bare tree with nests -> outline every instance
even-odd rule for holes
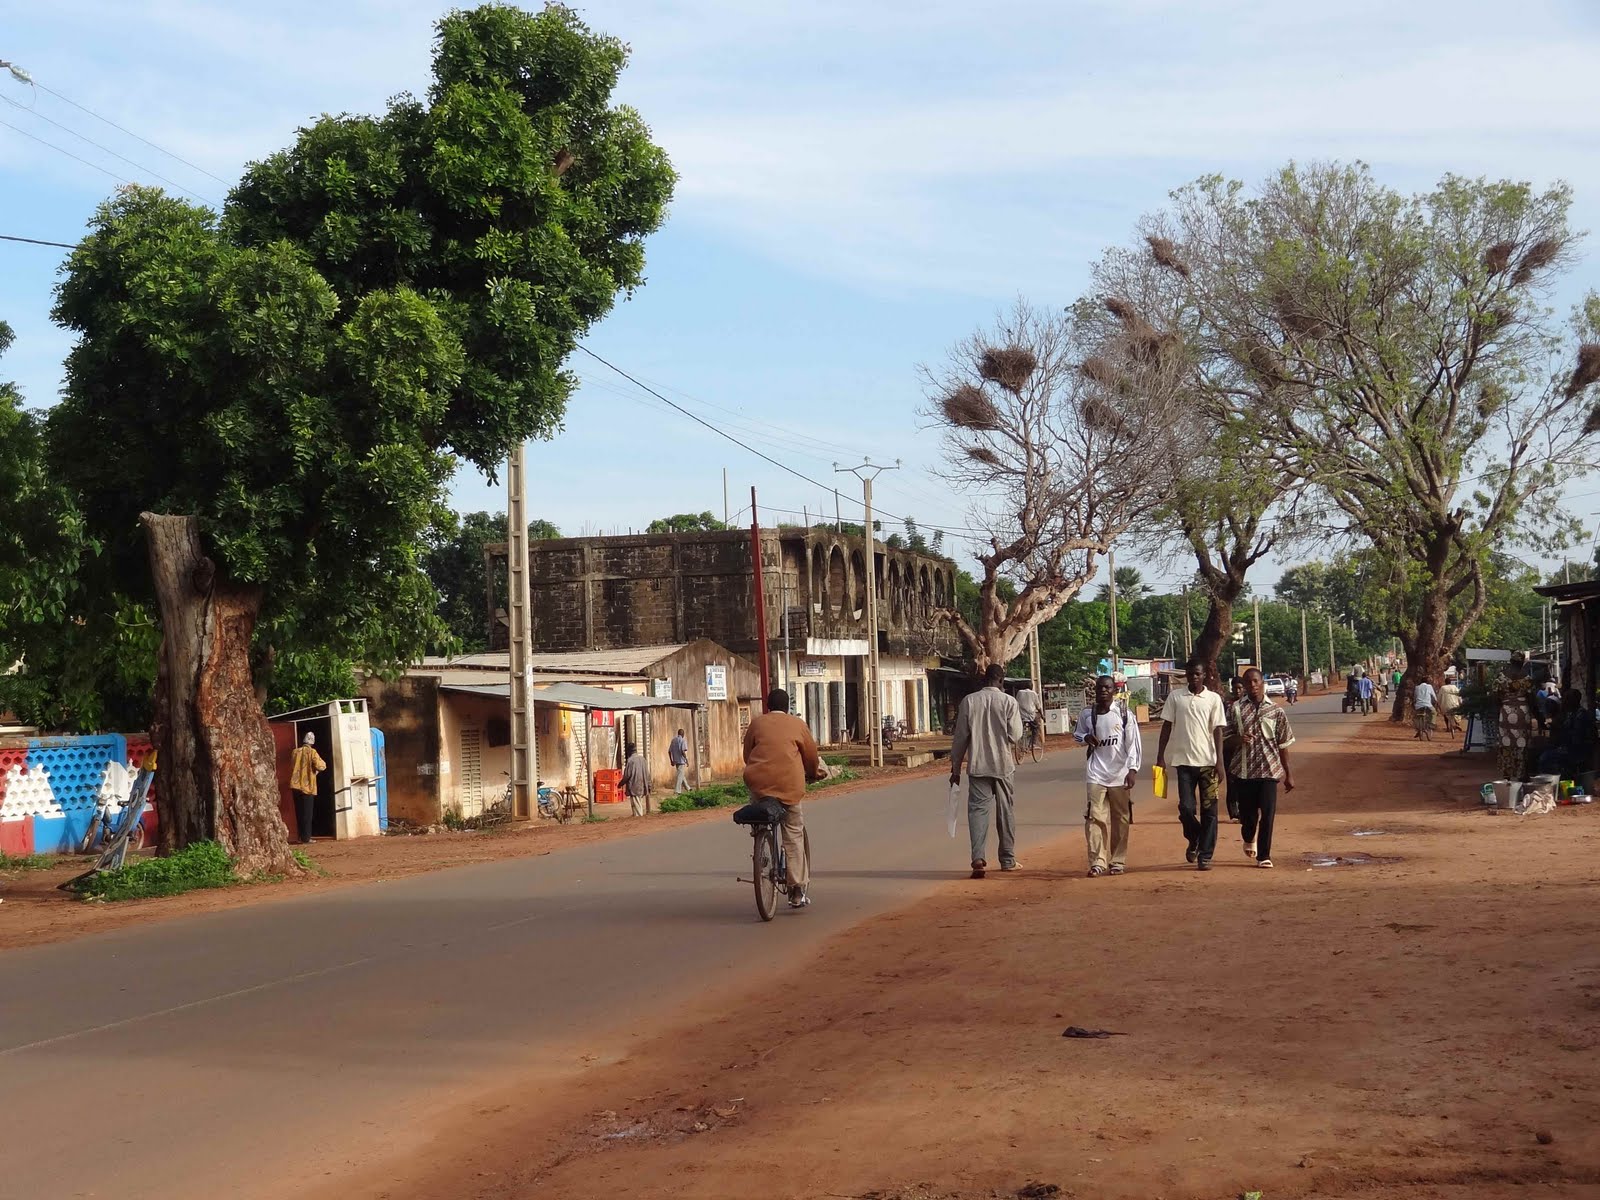
[[[1169,349],[1154,330],[1094,330],[1074,315],[1042,311],[1019,301],[991,330],[980,331],[957,345],[944,367],[922,371],[932,422],[943,431],[948,480],[973,496],[973,526],[990,531],[976,557],[982,571],[978,620],[975,626],[952,607],[938,614],[953,623],[975,668],[1008,662],[1021,652],[1032,629],[1055,614],[1095,576],[1099,560],[1128,529],[1148,517],[1160,499],[1148,481],[1148,467],[1179,402]],[[1083,365],[1094,358],[1132,361],[1133,387],[1124,379],[1098,381]],[[1002,578],[1016,585],[1016,595],[1009,602],[1001,595]]]

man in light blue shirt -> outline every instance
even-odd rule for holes
[[[1415,687],[1413,698],[1413,713],[1415,729],[1414,740],[1431,740],[1435,706],[1437,702],[1437,694],[1431,683],[1423,679]]]

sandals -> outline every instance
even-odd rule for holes
[[[986,860],[974,860],[971,866],[971,879],[982,879],[986,877]]]
[[[1255,859],[1257,852],[1257,847],[1255,841],[1244,843],[1243,848],[1244,855],[1250,859]]]

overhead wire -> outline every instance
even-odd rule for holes
[[[0,240],[10,241],[45,246],[72,249],[76,249],[77,245],[73,244],[37,239],[14,235],[0,234]]]
[[[132,182],[104,167],[6,121],[0,119],[0,125],[58,152],[108,176],[120,183],[127,184]]]
[[[33,86],[155,150],[226,187],[233,187],[231,182],[140,135],[63,94],[37,81],[31,81]]]
[[[217,202],[208,197],[187,188],[146,166],[46,115],[5,96],[0,96],[1,100],[15,108],[51,125],[95,148],[120,160],[183,194],[215,206]]]

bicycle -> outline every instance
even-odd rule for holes
[[[786,857],[782,843],[781,828],[784,817],[784,805],[775,799],[765,798],[740,808],[734,815],[735,823],[748,827],[752,837],[752,852],[753,884],[758,915],[764,923],[775,917],[778,894],[788,896],[790,891],[786,876]],[[812,860],[808,829],[803,834],[803,843],[807,862]]]
[[[1041,754],[1042,738],[1039,720],[1024,721],[1024,737],[1016,746],[1014,752],[1017,763],[1021,763],[1025,755],[1031,755],[1033,762],[1040,762]]]

